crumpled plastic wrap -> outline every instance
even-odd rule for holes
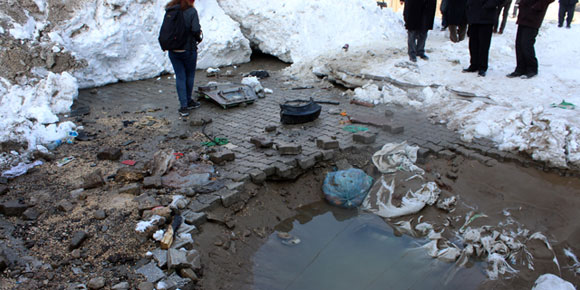
[[[417,152],[419,148],[418,146],[411,146],[407,145],[406,140],[398,144],[394,143],[388,143],[383,146],[382,149],[374,153],[372,157],[372,160],[374,164],[380,172],[385,174],[397,172],[399,170],[424,174],[424,170],[415,165],[417,158]]]

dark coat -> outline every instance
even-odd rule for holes
[[[433,27],[435,12],[437,4],[435,0],[405,0],[404,10],[403,13],[405,22],[405,26],[407,30],[418,30],[422,31],[431,30]]]
[[[577,0],[559,0],[559,3],[562,5],[574,5],[579,1]]]
[[[519,7],[519,13],[518,15],[517,24],[534,28],[539,29],[545,16],[548,7],[550,3],[554,2],[554,0],[520,0]]]
[[[448,25],[463,25],[467,24],[466,6],[467,0],[448,0],[447,6],[445,12],[445,18]]]
[[[186,29],[189,31],[187,40],[186,45],[182,50],[197,50],[197,43],[201,41],[201,27],[199,21],[199,17],[197,11],[194,7],[190,7],[183,11],[183,13]],[[166,9],[177,9],[181,6],[175,5]]]
[[[467,16],[468,24],[494,24],[497,18],[497,9],[499,5],[504,0],[467,0]]]

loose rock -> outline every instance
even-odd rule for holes
[[[100,289],[104,287],[105,285],[105,279],[102,277],[98,277],[90,280],[87,285],[89,289]]]
[[[87,239],[88,238],[88,234],[84,231],[78,231],[74,233],[72,238],[70,242],[69,249],[72,250],[79,248],[83,241]]]
[[[121,158],[122,153],[121,149],[115,148],[105,148],[97,154],[97,159],[102,160],[113,160],[111,161],[119,160],[120,156]]]

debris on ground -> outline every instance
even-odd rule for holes
[[[361,205],[373,183],[373,179],[360,169],[355,168],[351,168],[346,170],[331,172],[328,173],[324,181],[323,190],[326,200],[330,203],[337,206],[347,208],[355,208]]]

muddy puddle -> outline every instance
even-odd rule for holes
[[[297,210],[297,215],[283,221],[275,227],[275,231],[253,257],[254,273],[254,289],[386,289],[471,289],[475,289],[486,279],[481,262],[475,262],[465,268],[456,268],[453,263],[445,263],[429,257],[425,251],[419,247],[428,241],[398,234],[391,226],[378,216],[360,211],[339,209],[322,202],[318,202],[303,207]]]

